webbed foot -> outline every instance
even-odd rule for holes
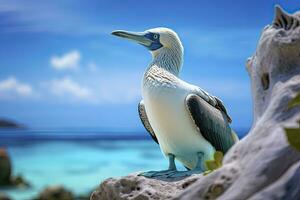
[[[165,177],[167,178],[171,175],[177,172],[179,172],[175,169],[176,170],[171,169],[173,170],[168,169],[168,170],[155,171],[151,171],[140,173],[139,176],[143,176],[149,178]]]
[[[200,174],[204,172],[201,170],[194,169],[194,170],[185,171],[169,170],[156,171],[152,171],[144,172],[137,175],[139,176],[143,176],[149,178],[167,178],[165,179],[171,178],[169,179],[184,178],[190,176],[194,174]]]
[[[166,178],[172,174],[176,173],[177,171],[174,159],[175,159],[175,156],[172,154],[168,154],[169,162],[169,168],[167,170],[155,171],[151,171],[140,173],[139,176],[143,176],[149,178]]]
[[[166,177],[169,178],[175,179],[178,178],[183,178],[188,177],[194,174],[200,174],[204,172],[201,170],[200,170],[194,169],[196,170],[182,171],[177,171],[173,173],[172,173]]]

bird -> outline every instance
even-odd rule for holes
[[[140,175],[147,177],[173,177],[188,176],[195,173],[201,173],[208,169],[205,162],[214,159],[214,152],[219,151],[225,154],[238,140],[237,135],[230,126],[231,120],[223,103],[219,98],[211,95],[203,89],[199,87],[182,80],[179,76],[183,63],[184,50],[180,39],[176,32],[168,28],[163,27],[159,27],[140,32],[134,32],[122,30],[113,31],[112,35],[136,42],[149,50],[152,55],[152,60],[144,72],[142,82],[142,99],[138,105],[138,112],[141,120],[145,128],[155,142],[158,143],[163,154],[169,161],[169,166],[167,170],[153,171],[145,172]],[[179,171],[176,166],[175,159],[180,162],[186,167],[187,171]]]

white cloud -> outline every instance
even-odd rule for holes
[[[66,97],[70,99],[85,101],[94,102],[95,100],[92,90],[87,87],[81,85],[70,78],[69,77],[65,77],[65,78],[53,80],[50,85],[52,93],[58,96],[61,96]]]
[[[71,76],[67,76],[63,78],[51,80],[47,82],[44,86],[44,95],[50,94],[49,98],[55,96],[56,100],[66,103],[66,102],[77,103],[84,103],[101,105],[106,104],[126,104],[136,102],[140,99],[141,94],[140,83],[142,75],[142,71],[138,73],[134,71],[118,71],[102,68],[101,68],[94,63],[90,63],[90,64],[83,68],[82,69],[81,73],[76,73]]]
[[[30,96],[33,94],[33,90],[31,86],[29,84],[23,83],[19,81],[14,77],[10,77],[6,79],[1,81],[0,82],[0,98],[11,98],[17,96]]]
[[[61,56],[53,56],[50,61],[52,67],[58,70],[72,69],[76,69],[79,65],[80,60],[81,56],[78,50],[73,50]]]

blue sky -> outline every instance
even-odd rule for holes
[[[111,36],[110,32],[116,29],[139,31],[162,26],[171,28],[179,34],[185,49],[184,64],[181,76],[186,81],[198,85],[212,94],[220,97],[228,108],[229,112],[233,119],[233,127],[237,128],[250,127],[252,120],[252,109],[249,78],[245,68],[245,60],[253,54],[261,31],[265,25],[271,23],[275,4],[279,4],[289,12],[293,12],[300,8],[298,1],[281,1],[265,0],[241,1],[226,0],[220,1],[114,1],[54,0],[50,1],[30,0],[0,0],[0,117],[13,119],[33,127],[105,127],[142,129],[137,112],[137,104],[141,98],[140,90],[142,74],[152,58],[144,47]]]

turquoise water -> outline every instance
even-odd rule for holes
[[[14,167],[14,175],[21,174],[33,185],[30,189],[19,189],[3,190],[14,199],[21,200],[29,199],[34,196],[46,186],[61,184],[70,189],[77,194],[87,193],[100,184],[101,181],[109,177],[116,177],[139,171],[163,169],[167,167],[167,162],[159,150],[158,145],[150,140],[128,140],[103,141],[99,140],[93,141],[45,141],[20,143],[8,147],[8,151],[11,157]]]
[[[32,187],[28,189],[0,189],[0,191],[5,193],[16,200],[25,200],[30,199],[38,194],[45,186],[56,185],[62,185],[71,190],[76,194],[86,194],[92,191],[96,187],[106,178],[123,176],[134,172],[165,169],[168,167],[168,163],[162,154],[158,146],[150,137],[147,133],[132,132],[106,132],[94,130],[77,130],[70,129],[66,130],[52,130],[48,131],[34,130],[24,130],[16,131],[0,130],[0,147],[6,147],[13,163],[13,175],[21,175],[30,183]],[[245,131],[239,131],[240,135],[244,135]],[[177,163],[178,167],[183,170],[184,168]]]

